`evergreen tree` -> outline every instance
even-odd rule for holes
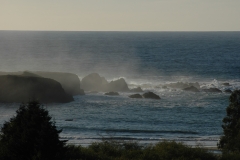
[[[218,142],[218,147],[228,152],[240,152],[240,90],[235,90],[231,95],[229,99],[230,104],[229,105],[226,110],[227,114],[227,116],[223,119],[223,123],[222,127],[224,132],[224,134],[220,139],[219,144]]]
[[[32,101],[27,104],[22,104],[16,112],[16,116],[10,119],[10,121],[5,123],[1,129],[0,136],[0,159],[13,160],[31,160],[35,159],[48,160],[63,159],[63,156],[66,150],[65,141],[59,140],[59,133],[62,131],[57,129],[54,122],[52,122],[47,110],[44,109],[37,101]]]

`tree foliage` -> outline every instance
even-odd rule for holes
[[[65,151],[65,142],[60,140],[59,139],[59,134],[61,131],[56,128],[55,123],[51,121],[51,117],[49,116],[48,111],[43,108],[37,101],[32,101],[27,104],[22,104],[16,112],[16,116],[10,119],[10,121],[6,122],[1,129],[0,136],[0,159],[19,160],[42,159],[40,160],[49,159],[53,160],[58,159],[62,159]]]
[[[227,116],[223,119],[223,123],[222,127],[224,132],[224,134],[221,138],[219,144],[218,142],[218,147],[228,152],[240,152],[240,90],[235,90],[231,95],[229,99],[229,105],[226,110],[227,114]]]

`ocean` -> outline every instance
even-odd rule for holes
[[[74,102],[62,104],[45,104],[44,106],[49,112],[59,129],[62,129],[61,138],[67,139],[69,144],[88,145],[92,142],[99,141],[103,139],[130,140],[145,144],[154,143],[165,139],[178,141],[193,145],[215,146],[223,132],[221,127],[223,118],[226,114],[226,108],[229,103],[229,93],[186,92],[180,89],[167,88],[161,87],[170,83],[183,82],[183,83],[198,82],[201,89],[216,87],[223,91],[227,89],[235,90],[240,88],[240,32],[75,32],[53,31],[0,31],[0,71],[51,71],[75,73],[81,79],[91,73],[98,73],[109,81],[123,77],[131,88],[139,86],[145,91],[152,91],[160,96],[162,100],[132,99],[128,97],[131,93],[120,93],[120,96],[107,96],[102,93],[88,93],[84,96],[74,96]],[[20,104],[14,103],[0,103],[0,127],[14,115]],[[229,82],[230,86],[222,85]],[[67,122],[66,119],[73,119]]]

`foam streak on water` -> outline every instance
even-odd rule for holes
[[[88,74],[96,72],[110,81],[122,77],[126,80],[130,88],[141,86],[144,91],[152,91],[160,95],[161,100],[132,99],[128,97],[131,93],[120,93],[120,96],[112,97],[106,96],[102,93],[89,94],[85,96],[74,96],[75,101],[67,104],[49,104],[45,105],[56,122],[57,126],[63,130],[61,137],[69,140],[69,143],[85,144],[105,138],[136,140],[146,143],[153,143],[165,139],[172,139],[193,144],[200,142],[209,145],[216,145],[217,141],[222,133],[222,120],[225,115],[225,109],[228,105],[228,99],[230,94],[226,93],[186,92],[178,88],[163,87],[169,84],[178,82],[189,83],[199,82],[200,90],[211,88],[217,88],[222,91],[240,89],[240,32],[32,32],[10,31],[0,31],[0,71],[19,71],[23,70],[69,72],[77,74],[81,79]],[[0,104],[0,125],[11,118],[20,104]],[[223,83],[230,83],[224,86]],[[73,119],[67,122],[66,119]]]

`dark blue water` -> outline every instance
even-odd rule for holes
[[[83,144],[98,140],[102,137],[113,137],[123,139],[133,139],[145,142],[153,142],[164,139],[172,139],[194,143],[201,142],[207,145],[216,144],[219,137],[222,133],[221,124],[222,119],[225,115],[225,108],[227,107],[229,94],[225,93],[191,93],[176,89],[166,89],[158,87],[173,82],[199,82],[201,88],[215,87],[222,90],[229,89],[240,89],[240,32],[44,32],[0,31],[0,71],[40,70],[76,73],[81,78],[90,73],[96,72],[110,80],[121,77],[125,78],[130,87],[140,86],[146,91],[150,90],[160,95],[161,101],[147,100],[136,100],[128,98],[129,93],[120,93],[120,97],[109,97],[100,93],[74,97],[76,101],[66,104],[49,104],[45,106],[50,112],[59,128],[63,129],[62,137],[66,138],[72,143],[79,143]],[[12,116],[19,104],[0,104],[0,121],[1,125]],[[228,82],[232,86],[223,86],[222,82]],[[67,119],[73,119],[73,121],[64,121]]]

